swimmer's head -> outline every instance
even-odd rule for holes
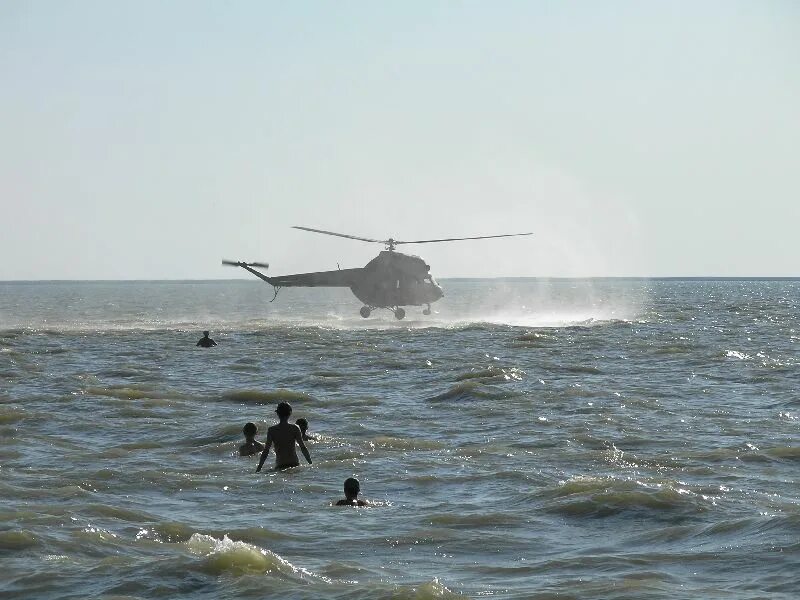
[[[301,417],[296,420],[296,424],[304,434],[307,431],[308,427],[308,423],[306,419]]]
[[[209,335],[209,331],[203,331],[203,335],[206,337],[210,336]]]
[[[277,415],[281,418],[288,418],[292,412],[292,408],[290,404],[286,402],[282,402],[277,405],[276,411]]]
[[[257,433],[258,430],[256,425],[251,422],[247,422],[243,428],[243,434],[247,437],[254,437]]]
[[[360,486],[359,481],[355,478],[352,477],[345,480],[344,485],[344,490],[345,496],[349,499],[356,498],[360,491]]]

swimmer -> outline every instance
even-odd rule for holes
[[[296,420],[296,425],[300,428],[303,440],[308,442],[309,440],[316,441],[317,439],[315,435],[307,434],[308,426],[308,421],[304,418],[301,417]]]
[[[336,506],[370,506],[370,502],[365,499],[358,499],[358,495],[360,491],[360,485],[358,480],[352,477],[345,480],[344,485],[344,489],[345,499],[339,500],[336,504]]]
[[[306,447],[299,426],[287,422],[292,412],[292,406],[286,402],[280,402],[276,408],[276,412],[280,420],[279,424],[269,427],[265,447],[262,453],[256,472],[260,471],[268,455],[270,448],[274,443],[276,459],[276,469],[282,469],[299,466],[299,462],[295,448],[295,443],[299,446],[309,465],[313,462]]]
[[[203,331],[203,337],[197,342],[196,346],[207,348],[213,346],[217,346],[215,341],[209,337],[209,331]]]
[[[246,442],[240,446],[239,451],[240,456],[251,456],[264,450],[264,445],[254,439],[258,430],[256,425],[249,421],[243,428],[243,432]]]

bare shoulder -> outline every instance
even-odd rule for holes
[[[373,506],[369,501],[365,499],[351,500],[346,499],[342,499],[336,502],[335,506],[342,506],[365,507]]]

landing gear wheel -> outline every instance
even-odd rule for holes
[[[405,317],[405,310],[402,308],[397,308],[394,312],[396,319],[401,320]]]
[[[431,313],[430,305],[428,305],[426,309],[423,310],[423,315],[429,316]]]
[[[371,312],[370,308],[367,306],[363,306],[360,310],[360,314],[363,318],[367,318],[370,316]]]

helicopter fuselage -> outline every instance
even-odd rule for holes
[[[429,315],[429,305],[435,302],[443,297],[443,292],[429,271],[429,266],[420,257],[389,250],[384,250],[362,268],[343,269],[269,277],[253,268],[246,263],[235,263],[270,284],[277,289],[284,287],[349,287],[352,292],[364,305],[360,312],[364,316],[369,316],[371,310],[377,308],[385,308],[393,310],[398,318],[405,314],[400,307],[428,305],[425,312]]]
[[[427,305],[422,314],[431,314],[430,304],[443,297],[443,292],[430,273],[429,267],[422,258],[394,251],[399,244],[415,244],[527,236],[532,233],[522,233],[406,241],[390,238],[386,240],[374,239],[299,226],[293,228],[321,234],[373,243],[385,244],[386,249],[364,266],[359,268],[268,277],[252,267],[267,267],[266,263],[250,263],[222,260],[224,265],[242,267],[273,286],[275,290],[275,298],[280,287],[349,287],[353,294],[365,304],[360,310],[361,317],[368,318],[373,308],[390,308],[398,319],[404,318],[405,310],[401,307]]]
[[[411,305],[415,306],[428,305],[443,297],[443,291],[429,272],[429,266],[419,257],[394,251],[382,251],[379,255],[369,262],[362,270],[361,276],[350,288],[354,295],[367,306],[377,308],[392,308]]]

